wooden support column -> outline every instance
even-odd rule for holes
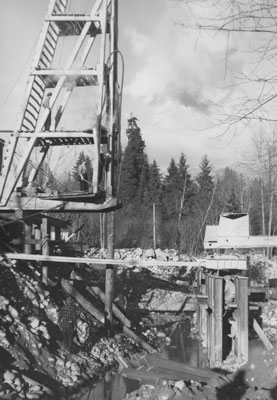
[[[237,319],[237,354],[239,361],[243,362],[248,360],[248,277],[241,277],[237,276],[235,282],[236,287]]]
[[[208,328],[207,309],[207,303],[199,303],[198,306],[198,325],[201,339],[201,343],[204,348],[208,347],[207,346],[207,340]]]
[[[214,299],[214,352],[214,359],[215,365],[222,362],[223,352],[223,295],[223,278],[219,277],[214,277],[214,291],[213,295]]]
[[[208,300],[207,298],[208,303],[207,314],[207,326],[208,330],[207,339],[208,357],[211,368],[213,366],[215,362],[215,353],[214,349],[215,345],[214,340],[215,335],[214,334],[215,329],[214,322],[214,298],[213,294],[214,290],[214,280],[212,275],[207,275],[206,284],[207,282],[207,292]]]
[[[111,334],[112,332],[113,319],[112,306],[113,302],[114,284],[114,266],[107,264],[106,267],[106,272],[105,295],[105,323],[108,333]],[[114,220],[115,216],[115,212],[111,211],[107,216],[107,259],[114,259],[114,237],[115,225],[114,227],[115,222]]]
[[[41,252],[41,231],[39,227],[36,227],[35,230],[35,251]]]
[[[32,246],[31,242],[32,238],[32,223],[28,219],[24,221],[24,253],[28,254],[32,254]]]
[[[55,228],[55,239],[56,241],[60,241],[61,239],[61,228],[57,226]]]
[[[44,216],[42,219],[41,229],[42,243],[42,255],[49,255],[49,244],[48,225],[48,221],[47,217]],[[46,263],[42,263],[42,279],[43,283],[47,284],[48,282],[48,267]]]

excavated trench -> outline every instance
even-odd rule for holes
[[[202,363],[201,354],[201,347],[199,341],[195,338],[191,338],[191,325],[190,321],[191,313],[187,313],[188,316],[184,315],[184,320],[178,323],[174,323],[174,322],[165,328],[163,333],[165,334],[167,339],[162,346],[160,356],[165,359],[176,361],[195,367],[199,367]],[[140,387],[142,382],[140,380],[130,379],[119,374],[108,374],[98,385],[83,396],[81,400],[122,400],[127,394],[136,390]]]
[[[195,337],[194,330],[191,323],[192,319],[192,312],[183,313],[184,319],[179,322],[174,322],[165,327],[163,332],[167,339],[161,347],[160,357],[167,360],[176,361],[197,368],[203,368],[207,367],[207,360],[200,343],[197,337]],[[129,398],[128,394],[137,391],[145,383],[147,389],[147,382],[136,379],[130,379],[120,374],[108,374],[98,385],[83,396],[81,400],[121,400]],[[243,381],[242,386],[245,386],[245,391],[253,381],[257,381],[257,366],[261,366],[261,359],[265,364],[270,355],[263,344],[251,330],[249,342],[249,360],[245,367],[238,372],[239,379]],[[262,368],[260,370],[261,374],[260,381],[262,378]],[[160,380],[157,384],[162,384]],[[141,398],[137,396],[133,398]]]

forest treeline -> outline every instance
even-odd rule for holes
[[[147,155],[145,143],[135,118],[130,118],[127,131],[128,143],[123,153],[118,182],[118,196],[122,203],[122,208],[116,211],[116,217],[115,248],[128,248],[135,247],[148,248],[156,246],[162,248],[174,248],[184,253],[191,254],[199,254],[203,249],[203,242],[206,225],[218,224],[221,213],[226,212],[239,212],[248,213],[250,218],[250,234],[255,235],[270,235],[276,233],[276,199],[275,195],[276,177],[275,159],[276,155],[272,141],[257,139],[252,159],[247,162],[251,173],[245,175],[227,166],[219,171],[215,171],[207,155],[203,155],[196,175],[192,176],[186,156],[182,151],[178,159],[171,158],[166,173],[162,174],[159,166],[155,160],[150,163]],[[105,214],[71,214],[73,230],[84,224],[83,228],[78,233],[78,239],[84,242],[90,247],[105,247]],[[91,161],[81,152],[77,164],[86,159],[89,167]]]

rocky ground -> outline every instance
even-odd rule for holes
[[[49,266],[49,285],[42,285],[40,268],[30,264],[21,262],[14,263],[3,258],[0,262],[0,399],[78,399],[89,387],[103,378],[107,371],[117,372],[120,368],[122,359],[143,351],[133,340],[123,334],[120,324],[116,322],[113,337],[108,337],[102,324],[78,305],[78,327],[72,354],[64,350],[57,321],[58,311],[67,295],[61,288],[61,278],[68,279],[81,294],[103,312],[103,304],[86,289],[89,285],[98,287],[104,291],[105,277],[102,267],[57,265]],[[115,279],[115,301],[132,322],[132,329],[153,347],[160,349],[167,341],[167,331],[164,327],[170,322],[177,322],[183,319],[184,305],[190,309],[188,296],[191,292],[195,272],[186,268],[174,267],[125,268],[123,259],[146,259],[154,257],[159,260],[192,261],[189,257],[181,256],[175,251],[160,251],[132,249],[116,251],[116,258],[123,260],[123,267],[118,267]],[[276,399],[274,386],[277,382],[276,356],[274,350],[269,353],[260,351],[258,363],[249,364],[242,370],[236,371],[223,381],[219,380],[211,385],[202,385],[197,382],[160,382],[155,385],[143,385],[136,391],[127,395],[124,399],[200,399]],[[277,333],[277,306],[275,301],[263,303],[262,314],[264,331],[272,342]],[[105,252],[92,248],[86,255],[105,258]]]

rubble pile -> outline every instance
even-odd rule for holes
[[[126,358],[141,351],[138,345],[120,331],[111,338],[108,338],[101,323],[79,308],[74,350],[71,354],[63,348],[62,337],[58,324],[58,312],[66,296],[59,284],[62,274],[62,267],[56,277],[50,274],[48,287],[42,284],[40,269],[19,262],[15,264],[3,258],[0,262],[0,399],[33,399],[46,400],[51,398],[72,399],[85,388],[103,377],[107,371],[117,372]],[[126,315],[132,322],[132,327],[148,343],[157,349],[165,343],[170,344],[172,329],[183,318],[181,313],[191,296],[191,271],[186,267],[166,266],[137,268],[124,268],[124,260],[153,260],[196,261],[173,250],[160,250],[124,249],[116,250],[115,257],[122,260],[122,266],[117,268],[115,278],[116,303],[123,301]],[[270,399],[270,391],[276,378],[276,355],[273,351],[271,355],[261,354],[261,362],[244,368],[243,384],[238,385],[236,376],[241,370],[234,373],[229,380],[203,386],[197,382],[171,381],[158,382],[155,386],[143,385],[136,391],[127,395],[124,399],[149,400],[183,399],[210,400],[221,397],[228,399],[227,393],[231,386],[238,399],[244,394],[246,399]],[[73,280],[81,292],[86,290],[87,284],[98,286],[103,290],[105,281],[103,270],[86,266],[81,268],[76,265],[71,271],[66,270],[67,277]],[[277,334],[277,303],[269,302],[263,305],[262,311],[263,329],[272,343]],[[106,258],[105,250],[90,249],[87,257]],[[190,319],[191,335],[196,325],[195,321],[196,313]],[[273,277],[275,265],[274,261],[268,264]],[[257,383],[260,376],[264,378],[261,385]],[[263,381],[267,384],[266,390]]]
[[[162,265],[149,265],[145,264],[143,268],[163,280],[173,282],[181,287],[185,286],[186,292],[190,288],[194,278],[194,274],[198,263],[197,258],[179,253],[177,250],[171,249],[160,250],[159,248],[155,250],[151,248],[144,250],[140,248],[132,248],[130,249],[116,249],[113,257],[117,260],[122,260],[122,264],[124,267],[124,261],[133,262],[134,264],[134,271],[139,271],[139,268],[136,268],[136,261],[160,261]],[[106,259],[106,250],[94,247],[86,251],[85,256],[93,258]],[[179,262],[183,261],[192,263],[191,267],[185,266],[163,265],[163,263],[168,261]]]
[[[255,266],[256,266],[262,271],[259,271],[263,274],[265,282],[268,279],[277,278],[277,258],[275,257],[271,257],[273,258],[269,259],[265,256],[262,254],[259,253],[255,254],[250,254],[249,257],[249,261],[250,265]]]
[[[267,337],[272,343],[276,343],[277,335],[277,302],[275,301],[269,301],[263,305],[261,314],[263,330]]]
[[[117,371],[121,356],[139,351],[138,347],[132,340],[123,335],[118,335],[113,338],[105,338],[102,330],[92,338],[90,326],[93,326],[94,330],[98,323],[91,324],[92,317],[86,319],[83,312],[79,313],[77,334],[74,344],[75,351],[71,354],[63,348],[61,333],[58,326],[58,312],[60,307],[50,295],[51,288],[47,291],[40,281],[40,276],[31,268],[14,264],[2,259],[0,263],[0,321],[0,398],[44,399],[53,398],[66,398],[62,396],[78,391],[79,387],[103,376],[107,370]],[[65,299],[66,295],[61,292],[60,295]]]

